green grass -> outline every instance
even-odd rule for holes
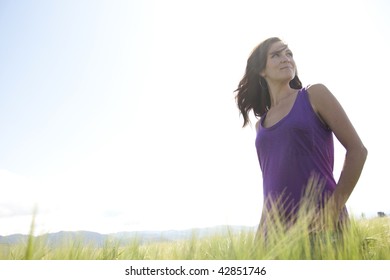
[[[198,238],[195,232],[191,239],[174,242],[159,242],[146,244],[133,240],[124,246],[120,246],[119,242],[109,241],[102,247],[87,245],[77,240],[64,241],[62,245],[51,248],[43,238],[31,236],[25,244],[9,245],[0,245],[0,259],[17,260],[23,259],[46,260],[114,260],[118,259],[129,260],[248,260],[259,259],[282,260],[312,259],[327,260],[390,260],[390,222],[389,218],[366,219],[352,220],[349,228],[345,230],[342,236],[337,236],[331,232],[323,232],[315,237],[310,236],[299,224],[286,232],[281,232],[274,231],[267,241],[257,240],[254,231],[243,231],[239,233],[216,234],[210,237]]]

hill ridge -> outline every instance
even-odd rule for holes
[[[51,246],[55,246],[68,243],[69,242],[80,242],[83,244],[90,244],[96,246],[103,246],[108,242],[116,242],[122,245],[135,240],[140,243],[166,242],[170,242],[189,239],[194,236],[201,238],[218,234],[222,234],[237,233],[243,231],[251,231],[255,230],[255,227],[245,226],[213,226],[215,227],[196,228],[181,230],[161,230],[163,231],[151,230],[124,231],[106,234],[86,230],[70,231],[61,231],[34,236],[34,238],[47,242]],[[11,245],[28,242],[29,234],[12,234],[5,236],[0,236],[0,244],[6,244]]]

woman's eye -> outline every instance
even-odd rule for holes
[[[293,57],[293,55],[290,51],[289,53],[288,51],[287,56]]]

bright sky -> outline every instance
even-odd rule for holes
[[[390,157],[388,127],[388,88],[390,57],[390,39],[389,2],[384,0],[350,1],[199,1],[118,1],[50,1],[22,1],[0,0],[0,235],[29,232],[33,210],[37,207],[36,234],[63,230],[89,230],[107,233],[121,231],[178,229],[219,225],[256,225],[260,218],[262,203],[262,181],[254,144],[255,132],[253,127],[243,128],[234,99],[234,92],[243,74],[249,54],[258,43],[271,36],[280,36],[293,50],[302,84],[324,83],[342,104],[369,151],[369,156],[361,178],[348,203],[349,210],[356,214],[375,215],[378,210],[390,214],[388,168],[386,163]],[[337,180],[342,166],[345,150],[336,143],[335,175]]]

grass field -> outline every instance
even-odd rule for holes
[[[135,240],[129,241],[127,245],[121,247],[118,241],[107,242],[103,247],[87,246],[76,240],[65,242],[60,246],[49,246],[42,238],[31,236],[24,244],[10,245],[0,244],[0,259],[13,260],[31,259],[38,260],[115,260],[119,259],[128,260],[249,260],[257,259],[280,260],[315,259],[324,260],[390,260],[390,218],[380,218],[352,220],[351,225],[341,237],[329,232],[320,234],[315,237],[309,235],[297,227],[293,228],[288,232],[280,233],[274,232],[267,242],[255,241],[255,234],[251,231],[244,231],[239,233],[217,234],[204,238],[198,238],[195,231],[191,239],[174,242],[159,242],[144,244]]]

